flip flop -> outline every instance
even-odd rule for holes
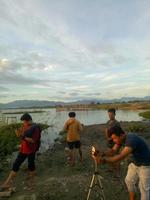
[[[16,192],[16,187],[4,186],[0,186],[0,192],[7,191]]]

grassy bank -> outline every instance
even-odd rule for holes
[[[56,110],[60,111],[69,110],[67,111],[72,110],[96,110],[101,109],[105,110],[106,108],[106,110],[113,107],[113,108],[123,110],[135,110],[146,109],[150,109],[150,101],[145,101],[147,102],[131,102],[125,103],[127,102],[121,103],[96,103],[98,104],[94,103],[81,105],[80,104],[76,105],[72,105],[58,106],[57,105]]]
[[[150,111],[146,111],[146,112],[139,113],[139,115],[146,119],[149,119],[150,121]]]
[[[99,109],[108,109],[113,107],[117,109],[126,110],[135,110],[146,109],[150,109],[150,102],[130,102],[128,103],[119,103],[103,104],[97,105]]]

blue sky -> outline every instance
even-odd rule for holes
[[[98,98],[107,99],[118,98],[126,96],[142,97],[150,95],[150,14],[149,10],[150,4],[150,0],[127,0],[125,1],[117,0],[29,0],[0,0],[0,102],[4,103],[9,101],[26,99],[64,101],[73,101],[81,99],[87,99]]]

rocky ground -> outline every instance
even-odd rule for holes
[[[83,163],[77,162],[75,166],[71,167],[66,164],[65,153],[64,154],[65,142],[56,142],[53,149],[49,150],[43,154],[37,156],[36,162],[37,168],[37,174],[34,183],[34,188],[32,191],[28,191],[26,188],[27,179],[26,181],[27,172],[25,164],[19,172],[15,182],[16,192],[8,199],[13,200],[82,200],[86,199],[89,185],[94,171],[94,165],[93,161],[91,157],[91,146],[93,145],[101,149],[105,149],[106,147],[104,135],[104,131],[105,125],[96,125],[86,126],[83,131],[81,139],[84,158]],[[124,180],[127,169],[127,161],[123,161],[121,164],[121,178],[116,180],[115,173],[109,172],[110,166],[107,165],[99,166],[99,171],[103,179],[102,181],[104,188],[106,199],[111,200],[128,200],[128,195]],[[137,132],[145,138],[150,145],[150,122],[146,122],[122,122],[122,126],[128,131]],[[4,171],[0,173],[0,181],[2,182],[8,173],[8,166],[5,166]],[[100,199],[97,190],[94,190],[92,194],[91,199]]]

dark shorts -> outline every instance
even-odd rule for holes
[[[80,148],[81,144],[81,142],[79,141],[75,141],[73,142],[67,142],[69,149],[71,149],[71,150],[75,148],[78,149]]]
[[[35,158],[35,153],[29,154],[24,154],[20,152],[17,157],[14,163],[13,164],[12,170],[15,172],[17,172],[19,169],[21,165],[25,160],[27,157],[28,159],[28,167],[29,171],[34,171],[35,169],[35,162],[34,164]]]

